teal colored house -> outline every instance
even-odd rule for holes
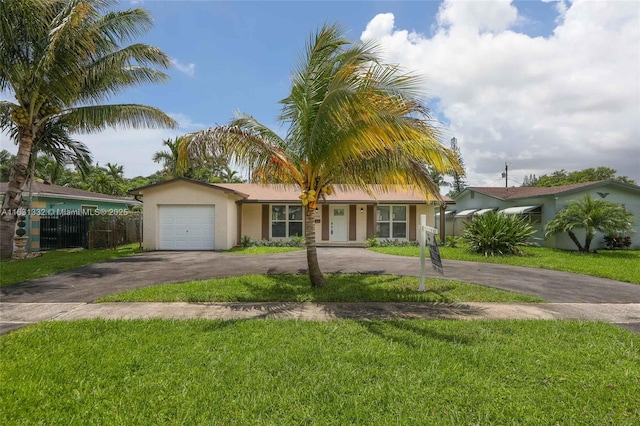
[[[536,231],[536,243],[549,247],[575,251],[575,246],[566,233],[557,235],[545,240],[543,232],[544,226],[572,201],[579,200],[588,195],[597,200],[602,199],[622,206],[635,217],[635,222],[632,235],[632,248],[640,250],[640,186],[633,185],[614,180],[604,180],[552,187],[468,187],[454,198],[455,206],[448,207],[446,213],[446,235],[462,235],[466,223],[474,216],[481,215],[491,211],[497,211],[526,218],[533,226]],[[598,233],[593,242],[593,248],[604,247],[603,235]],[[584,240],[584,231],[578,229],[577,233],[579,240]]]
[[[23,195],[26,217],[26,234],[29,238],[26,247],[32,251],[39,251],[41,247],[41,226],[46,226],[48,218],[63,216],[99,216],[108,217],[127,216],[134,207],[143,205],[132,198],[119,197],[87,191],[79,189],[39,182],[33,182],[30,194],[28,185],[24,190]],[[7,189],[7,183],[3,181],[0,185],[0,193],[3,197]]]

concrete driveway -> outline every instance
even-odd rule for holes
[[[96,264],[33,280],[0,289],[0,309],[8,304],[22,303],[75,304],[89,303],[101,297],[126,290],[164,283],[250,274],[306,273],[306,251],[295,252],[255,256],[213,252],[149,252]],[[444,278],[479,284],[500,289],[538,296],[551,303],[618,304],[640,304],[640,285],[593,277],[547,270],[501,265],[444,260]],[[419,259],[387,255],[357,248],[318,248],[319,262],[324,273],[368,273],[418,276],[420,271]],[[439,277],[428,264],[428,276]],[[640,323],[640,316],[635,322]]]

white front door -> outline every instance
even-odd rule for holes
[[[330,241],[348,241],[348,206],[330,206]]]

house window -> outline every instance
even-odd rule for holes
[[[271,238],[286,238],[294,236],[303,236],[303,208],[299,205],[271,205]]]
[[[378,238],[386,238],[403,239],[407,238],[407,206],[378,206],[376,210],[376,216],[377,223],[376,234]]]

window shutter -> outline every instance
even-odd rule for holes
[[[322,226],[322,230],[321,234],[322,241],[328,241],[329,239],[329,232],[330,230],[329,226],[330,222],[329,217],[329,205],[323,203],[322,208],[321,218]]]
[[[356,239],[356,222],[357,218],[356,213],[356,205],[349,205],[349,241],[355,241]]]
[[[416,241],[416,205],[410,205],[409,208],[409,229],[408,231],[409,241]]]
[[[375,237],[375,206],[373,205],[367,205],[366,209],[367,221],[367,228],[366,237],[368,238]]]
[[[268,240],[270,235],[270,206],[267,204],[263,204],[262,207],[262,239],[264,240]]]

